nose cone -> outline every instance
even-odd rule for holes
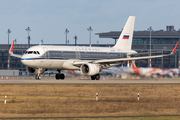
[[[22,64],[26,65],[27,66],[26,62],[27,64],[27,62],[24,55],[23,55],[21,59]]]
[[[30,55],[23,55],[21,59],[21,61],[25,66],[32,67],[36,67],[37,63],[37,62],[34,56]]]
[[[31,64],[30,60],[27,55],[23,55],[21,59],[21,61],[24,65],[29,66],[30,62]]]

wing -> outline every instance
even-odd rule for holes
[[[13,51],[14,43],[14,39],[13,42],[9,51],[9,53],[10,55],[18,58],[22,58],[22,55],[14,54]]]
[[[159,53],[163,53],[161,52],[147,52],[143,53],[140,53],[130,54],[127,56],[134,57],[140,55],[148,54]]]
[[[90,62],[97,64],[110,64],[119,63],[120,64],[122,62],[136,60],[140,60],[147,59],[156,58],[160,57],[173,55],[176,51],[177,47],[179,43],[179,41],[178,41],[172,52],[170,54],[162,55],[150,56],[138,57],[126,58],[112,59],[104,59],[92,61]],[[78,62],[74,62],[74,65],[80,65],[84,63],[88,63],[87,62],[79,61]]]

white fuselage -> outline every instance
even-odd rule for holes
[[[90,62],[94,60],[107,59],[126,58],[128,52],[128,54],[137,53],[136,51],[124,49],[111,48],[99,47],[90,47],[70,46],[49,46],[42,45],[38,46],[34,46],[26,50],[28,51],[22,56],[21,60],[23,64],[29,67],[38,68],[56,69],[67,70],[71,69],[72,70],[79,70],[79,67],[73,65],[74,62]],[[37,52],[38,50],[38,54]]]

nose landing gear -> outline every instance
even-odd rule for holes
[[[38,70],[38,74],[36,74],[35,78],[36,80],[40,80],[41,79],[40,74],[42,70],[42,68],[39,68]]]
[[[36,80],[40,80],[42,78],[40,76],[36,75],[35,78]]]

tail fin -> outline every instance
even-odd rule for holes
[[[130,51],[132,44],[133,32],[134,30],[135,16],[130,16],[127,21],[122,32],[121,33],[121,34],[117,42],[114,47],[116,48],[120,48],[129,49]]]
[[[134,61],[132,61],[133,70],[136,70],[137,68]]]
[[[133,71],[134,74],[138,75],[142,75],[142,71],[136,67],[136,65],[134,61],[132,61]]]

